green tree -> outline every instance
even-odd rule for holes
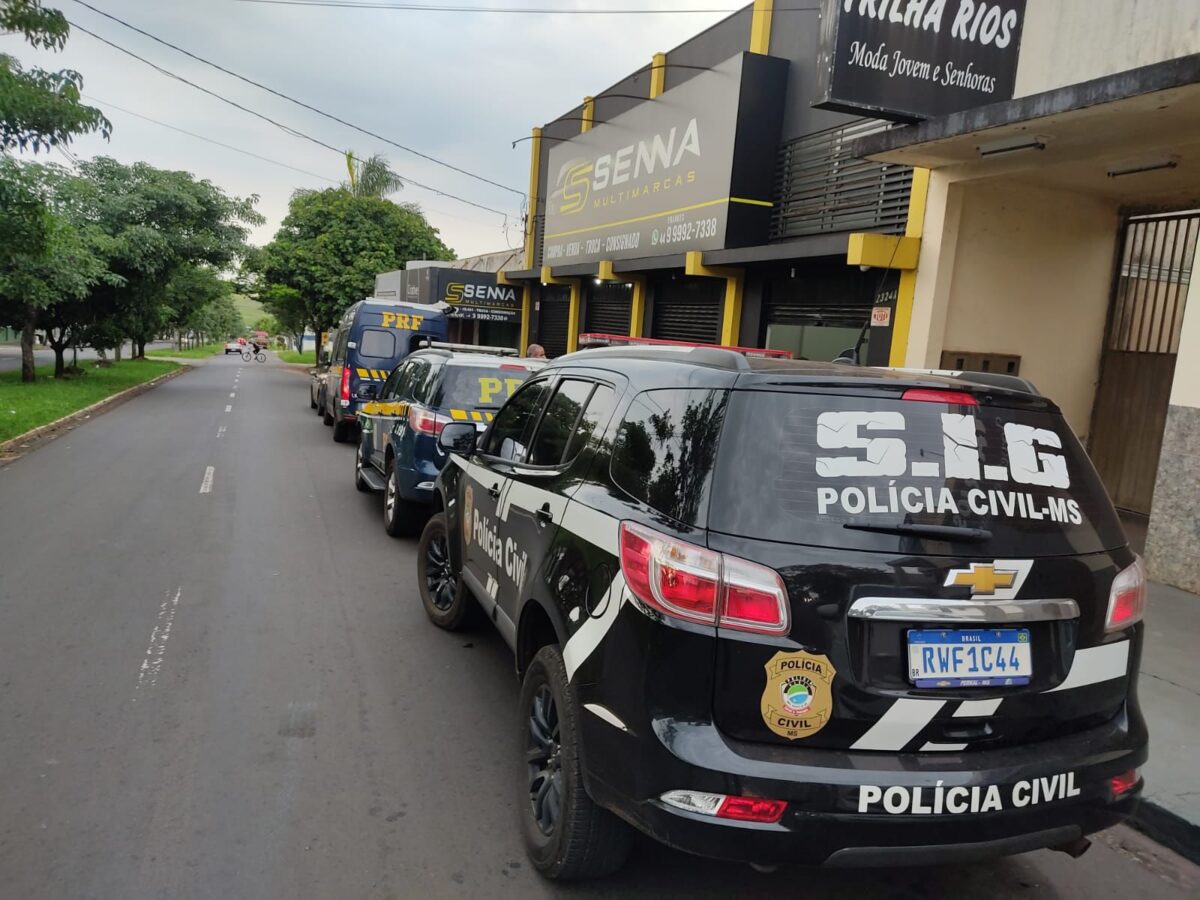
[[[99,157],[80,164],[81,186],[73,201],[82,214],[107,236],[107,267],[121,281],[98,286],[92,297],[99,317],[111,319],[134,344],[134,356],[143,357],[147,340],[185,320],[188,302],[181,292],[169,293],[171,282],[187,266],[206,266],[216,271],[234,264],[246,251],[247,226],[265,221],[254,209],[257,196],[246,199],[231,197],[206,180],[198,180],[188,172],[160,170],[142,162],[127,166],[109,158]]]
[[[277,323],[277,329],[291,335],[297,349],[301,348],[304,333],[311,323],[306,306],[299,291],[285,285],[270,284],[256,291],[256,297],[271,316]]]
[[[347,307],[373,293],[375,274],[403,267],[409,259],[451,259],[455,257],[415,205],[394,203],[374,197],[356,196],[345,189],[329,189],[317,192],[296,192],[290,201],[288,213],[274,239],[255,257],[254,264],[260,284],[259,299],[271,303],[263,294],[285,286],[295,292],[285,302],[303,305],[303,321],[318,334],[338,320]],[[282,322],[290,313],[281,315],[278,306],[269,308]]]
[[[245,324],[241,314],[231,296],[231,292],[227,292],[222,295],[210,300],[193,311],[187,323],[189,329],[209,338],[215,337],[225,340],[235,337],[245,331]]]
[[[381,154],[375,154],[364,160],[355,156],[352,151],[346,151],[345,157],[349,178],[342,186],[355,196],[364,197],[372,197],[382,199],[404,188],[403,180],[391,170],[385,157]]]
[[[68,201],[78,186],[78,179],[59,166],[31,164],[20,166],[8,160],[4,168],[17,170],[0,176],[0,183],[17,186],[16,206],[0,214],[7,230],[23,219],[31,230],[0,252],[0,321],[22,328],[22,381],[34,381],[33,336],[35,329],[45,328],[55,353],[55,378],[63,375],[65,350],[76,342],[95,312],[87,299],[98,284],[117,285],[120,279],[108,270],[104,258],[105,236]]]
[[[82,75],[72,70],[53,72],[34,67],[26,70],[12,55],[0,54],[0,150],[30,149],[35,152],[62,143],[69,143],[74,135],[99,131],[107,139],[112,125],[100,110],[81,104]],[[61,12],[42,7],[40,0],[0,0],[0,33],[19,33],[34,47],[56,51],[64,48],[69,32],[69,25]]]
[[[198,317],[206,308],[231,295],[234,285],[221,277],[211,266],[186,264],[179,267],[172,275],[164,291],[164,304],[169,318],[168,327],[181,333],[185,330],[203,331],[213,337],[227,338],[231,336],[223,327],[213,330],[194,327]],[[237,310],[230,298],[229,306]],[[202,321],[211,323],[211,317]]]

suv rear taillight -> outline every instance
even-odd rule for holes
[[[435,437],[439,435],[444,426],[453,420],[448,417],[439,415],[423,407],[415,405],[410,405],[408,413],[408,422],[410,427],[418,433],[430,435]]]
[[[351,371],[348,366],[343,368],[340,386],[340,399],[348,402],[350,398],[350,385]]]
[[[1111,632],[1124,629],[1138,622],[1143,618],[1146,600],[1145,570],[1143,560],[1138,556],[1132,564],[1123,570],[1115,577],[1111,587],[1106,618],[1106,631]]]
[[[666,615],[689,622],[763,634],[780,635],[790,631],[790,618],[786,590],[778,574],[773,570],[755,563],[678,540],[632,522],[624,521],[620,529],[620,553],[622,573],[630,590],[643,602]]]

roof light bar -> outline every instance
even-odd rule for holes
[[[731,350],[742,354],[748,357],[792,359],[793,355],[791,351],[747,347],[706,343],[702,343],[602,333],[586,333],[579,335],[578,344],[581,349],[586,347],[621,346],[642,346],[675,347],[680,349],[703,348]]]

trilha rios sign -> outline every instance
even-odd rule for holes
[[[1025,10],[1025,0],[826,0],[823,8],[817,97],[814,106],[905,121],[916,121],[1012,98]]]

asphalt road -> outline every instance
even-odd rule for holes
[[[379,499],[353,490],[351,454],[307,408],[305,375],[294,370],[217,357],[0,469],[0,896],[27,898],[273,898],[617,896],[853,896],[857,898],[1198,896],[1197,870],[1124,828],[1107,833],[1081,861],[1045,851],[975,867],[872,871],[779,870],[772,874],[696,859],[644,842],[622,875],[605,883],[559,888],[540,880],[524,859],[517,828],[516,683],[507,649],[493,632],[448,636],[427,624],[415,594],[413,542],[389,539],[382,530]]]

